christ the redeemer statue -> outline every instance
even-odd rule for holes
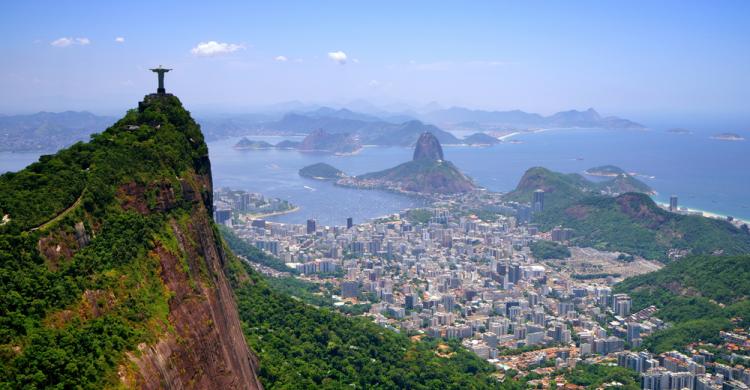
[[[158,85],[157,94],[165,94],[166,92],[164,86],[164,73],[168,72],[173,69],[162,68],[161,64],[158,68],[149,69],[158,74]]]

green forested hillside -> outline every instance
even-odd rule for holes
[[[528,201],[534,191],[539,189],[543,190],[548,194],[555,194],[549,200],[545,198],[545,205],[556,206],[572,203],[588,195],[604,193],[624,193],[629,192],[650,193],[654,191],[646,184],[617,167],[609,166],[604,167],[592,168],[592,170],[605,169],[606,172],[618,172],[616,176],[598,181],[590,181],[578,173],[565,174],[551,171],[542,167],[534,167],[527,170],[519,182],[515,190],[508,194],[507,198],[518,201]]]
[[[516,190],[508,194],[508,199],[529,202],[535,189],[544,189],[544,211],[535,215],[534,220],[545,231],[561,225],[576,230],[571,244],[612,251],[621,251],[651,259],[666,261],[670,260],[670,250],[676,249],[678,254],[723,254],[732,255],[750,253],[750,234],[726,222],[708,218],[671,213],[658,207],[649,196],[643,193],[627,193],[614,197],[599,194],[599,185],[594,186],[579,175],[568,175],[552,172],[542,168],[531,168],[523,177]]]
[[[555,226],[561,225],[575,230],[574,244],[605,250],[621,251],[651,259],[668,260],[670,249],[682,250],[694,254],[741,254],[750,252],[750,235],[727,222],[696,216],[674,214],[660,208],[645,194],[628,193],[615,197],[594,195],[586,197],[566,206],[545,208],[544,212],[537,215],[534,220],[544,229],[550,229]]]
[[[729,329],[733,326],[750,327],[750,254],[741,256],[693,256],[670,263],[661,270],[627,279],[616,286],[616,291],[632,295],[635,311],[654,304],[660,309],[657,315],[664,320],[670,322],[673,326],[646,339],[645,346],[651,350],[659,352],[682,347],[689,342],[701,340],[708,341],[718,341],[719,330]]]
[[[529,244],[530,249],[533,255],[537,259],[545,260],[548,259],[560,259],[569,258],[571,254],[570,250],[565,246],[559,243],[551,241],[541,240],[539,241],[535,241]]]
[[[142,112],[133,110],[105,132],[93,136],[90,143],[79,143],[52,156],[43,156],[40,161],[19,172],[0,175],[0,213],[9,216],[10,222],[0,228],[0,388],[100,388],[118,383],[117,366],[138,343],[151,342],[169,327],[169,295],[160,277],[160,264],[150,256],[159,244],[167,245],[175,240],[168,221],[184,220],[195,204],[185,197],[181,180],[191,180],[211,169],[206,163],[207,150],[200,130],[174,97],[148,105]],[[149,204],[130,204],[133,198],[125,193],[128,188],[144,188]],[[162,203],[164,191],[170,191],[169,204]]]
[[[627,279],[618,285],[618,289],[624,289],[641,294],[646,293],[650,295],[666,293],[687,296],[700,296],[724,304],[730,304],[750,298],[750,254],[741,256],[692,256],[669,264],[659,271],[641,275]]]
[[[521,202],[531,202],[534,191],[539,190],[545,191],[545,208],[557,208],[565,206],[585,197],[587,193],[593,191],[592,184],[579,174],[565,174],[554,172],[542,167],[534,167],[527,170],[522,177],[514,191],[508,193],[505,197],[509,200]]]

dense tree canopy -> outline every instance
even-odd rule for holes
[[[570,250],[564,245],[552,241],[542,240],[532,242],[529,246],[535,258],[540,260],[553,259],[560,259],[569,258],[571,254]]]
[[[165,96],[133,111],[101,134],[93,135],[90,143],[79,143],[54,155],[41,157],[40,161],[18,172],[0,175],[0,213],[9,216],[10,222],[0,227],[0,388],[100,388],[119,382],[116,370],[127,350],[133,350],[138,343],[153,341],[157,333],[166,330],[169,296],[161,280],[159,263],[148,255],[158,242],[170,241],[168,222],[187,218],[193,205],[182,198],[181,178],[189,180],[194,173],[208,173],[207,149],[199,128],[175,97]],[[146,210],[140,213],[123,206],[133,199],[121,189],[130,183],[134,189],[145,189]],[[169,210],[158,206],[158,190],[172,195]]]
[[[666,262],[670,260],[669,253],[674,248],[690,254],[715,254],[736,255],[750,253],[750,234],[725,221],[691,215],[683,215],[669,212],[658,207],[646,193],[647,188],[635,186],[629,192],[616,196],[601,195],[602,183],[594,183],[577,174],[561,174],[537,167],[527,170],[516,190],[506,195],[506,199],[530,203],[535,189],[544,189],[544,211],[534,215],[533,220],[545,231],[560,225],[575,230],[575,237],[570,241],[573,245],[596,248],[601,250],[618,251]],[[628,176],[629,180],[636,180]]]
[[[738,325],[745,327],[750,324],[750,255],[742,256],[692,256],[671,263],[659,271],[641,275],[627,279],[616,286],[616,291],[629,293],[633,298],[635,310],[654,305],[660,309],[657,316],[673,324],[667,329],[656,333],[645,340],[644,346],[650,350],[658,352],[681,348],[689,342],[701,341],[719,342],[719,331],[729,329],[733,326],[731,319],[739,321]]]

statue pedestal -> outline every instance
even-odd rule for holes
[[[149,94],[144,97],[143,101],[139,102],[138,108],[139,112],[143,112],[150,104],[156,101],[167,101],[170,99],[175,99],[179,104],[179,100],[176,99],[173,94],[169,93],[157,93],[153,94]]]

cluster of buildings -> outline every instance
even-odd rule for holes
[[[336,298],[343,302],[372,304],[367,316],[383,326],[397,331],[460,341],[464,346],[502,369],[514,369],[522,374],[541,367],[566,368],[580,364],[614,360],[643,374],[644,389],[672,389],[690,382],[694,389],[702,372],[687,363],[685,372],[665,362],[666,357],[628,351],[641,346],[644,337],[666,326],[657,316],[657,308],[649,307],[635,311],[629,295],[613,292],[611,278],[579,279],[548,266],[549,262],[536,260],[528,247],[530,243],[542,239],[566,242],[574,233],[562,227],[543,234],[527,222],[526,213],[543,207],[543,193],[536,193],[534,207],[504,202],[490,193],[473,193],[439,199],[416,222],[411,210],[355,226],[349,217],[339,226],[320,226],[312,219],[304,225],[270,223],[259,219],[243,221],[233,226],[235,233],[257,247],[275,255],[308,280],[333,283]],[[482,220],[474,214],[478,206],[493,211],[494,219]],[[710,382],[715,385],[717,378],[711,377]]]
[[[663,208],[671,212],[686,215],[700,216],[722,220],[724,220],[730,223],[736,227],[741,228],[744,224],[746,227],[748,222],[740,219],[737,219],[732,216],[722,216],[711,213],[706,213],[702,211],[698,210],[693,210],[686,207],[680,207],[678,202],[678,198],[676,195],[672,195],[669,200],[669,204],[662,205]]]
[[[695,351],[691,356],[675,351],[668,352],[655,356],[647,352],[623,352],[617,355],[617,362],[619,366],[628,368],[641,373],[642,388],[649,390],[680,390],[684,389],[697,390],[722,389],[750,389],[750,369],[739,365],[733,366],[718,362],[716,354],[703,349]]]
[[[286,200],[275,198],[266,198],[262,194],[224,188],[221,188],[214,192],[214,220],[220,224],[231,225],[235,218],[245,215],[267,215],[294,210],[294,206]]]

